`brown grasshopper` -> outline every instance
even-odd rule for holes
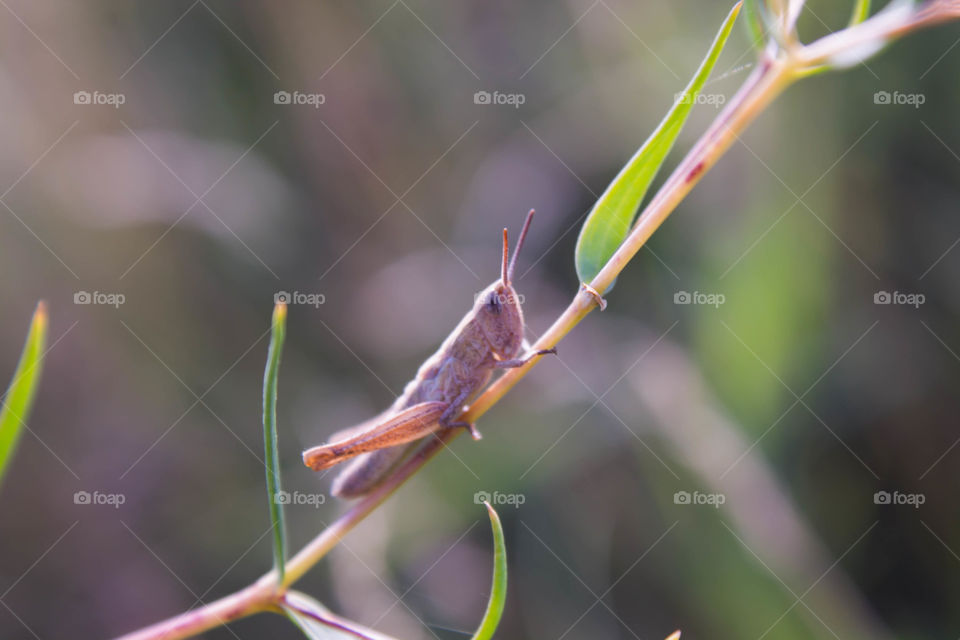
[[[503,230],[501,277],[477,295],[475,304],[434,354],[427,359],[390,408],[371,420],[333,435],[331,443],[306,450],[303,454],[304,463],[313,470],[319,471],[358,456],[334,481],[331,493],[342,498],[360,497],[374,489],[386,476],[415,446],[411,443],[444,429],[461,427],[469,429],[475,440],[481,437],[472,424],[453,421],[489,381],[495,369],[520,367],[537,356],[557,352],[553,349],[537,351],[517,358],[524,345],[524,322],[519,299],[511,283],[518,254],[523,244],[534,214],[532,209],[528,214],[509,263],[507,229]]]

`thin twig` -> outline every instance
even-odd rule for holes
[[[757,117],[793,81],[802,77],[812,67],[853,49],[878,36],[892,39],[914,30],[960,16],[960,0],[931,0],[899,24],[867,20],[859,25],[825,37],[809,45],[793,48],[785,55],[777,57],[773,47],[768,48],[757,67],[700,139],[680,163],[642,212],[631,233],[589,285],[592,291],[582,286],[569,305],[531,348],[546,349],[554,347],[593,309],[623,269],[691,190]],[[450,429],[432,438],[402,465],[380,486],[352,506],[287,562],[284,578],[279,585],[276,570],[267,573],[251,586],[213,602],[125,636],[119,640],[179,640],[242,617],[265,611],[277,611],[287,589],[307,572],[345,536],[463,430]],[[475,423],[536,365],[536,359],[523,366],[509,370],[486,389],[458,420]]]

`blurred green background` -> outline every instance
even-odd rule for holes
[[[300,450],[385,408],[498,271],[499,229],[517,230],[527,209],[539,211],[518,268],[530,333],[543,332],[577,290],[572,254],[579,223],[593,201],[660,119],[701,59],[730,5],[702,0],[525,2],[94,2],[5,0],[0,8],[0,269],[0,364],[12,372],[36,300],[50,303],[52,343],[35,411],[0,493],[0,638],[110,637],[242,588],[268,568],[271,548],[263,484],[260,395],[271,309],[276,292],[322,294],[323,305],[293,304],[280,380],[280,445],[286,490],[324,496],[330,482],[301,465]],[[502,638],[663,638],[679,627],[687,638],[954,638],[960,635],[960,524],[957,507],[960,278],[958,27],[949,25],[908,38],[862,66],[804,81],[781,97],[694,191],[619,279],[606,312],[591,315],[481,422],[482,442],[461,438],[355,532],[300,585],[336,611],[402,638],[459,638],[480,620],[489,586],[492,541],[477,491],[500,497],[512,573]],[[721,102],[745,79],[755,56],[738,28],[705,91]],[[344,508],[334,498],[288,507],[291,548],[299,548]],[[207,638],[297,638],[299,632],[278,616],[259,616],[207,634]],[[800,23],[806,39],[846,23],[848,2],[811,2]],[[718,112],[708,104],[696,107],[668,167]],[[923,294],[923,305],[874,304],[877,293]],[[523,105],[475,103],[480,91],[522,95]],[[684,292],[723,295],[723,305],[676,304]],[[924,96],[920,107],[874,100],[882,91]],[[120,305],[74,303],[79,292],[124,296]],[[78,504],[74,494],[123,495],[123,505]],[[279,90],[308,104],[276,104]]]

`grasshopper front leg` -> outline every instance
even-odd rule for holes
[[[362,454],[411,442],[433,433],[446,426],[441,420],[450,407],[449,403],[438,401],[432,401],[418,404],[385,417],[385,419],[359,434],[340,441],[308,449],[302,454],[305,465],[316,471],[326,469],[339,463]]]
[[[550,348],[530,353],[523,357],[506,360],[497,361],[493,366],[497,368],[515,368],[523,366],[538,356],[557,353],[556,348]]]

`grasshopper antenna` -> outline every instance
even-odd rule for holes
[[[508,265],[508,254],[509,250],[508,233],[507,228],[503,228],[503,235],[502,263],[501,270],[501,280],[505,285],[509,284],[510,271]]]
[[[525,222],[520,234],[512,257],[509,264],[506,268],[504,282],[507,283],[512,280],[517,258],[529,229],[535,210],[531,209],[527,215]],[[506,232],[503,237],[506,244]],[[504,255],[504,262],[506,259],[506,252]]]

